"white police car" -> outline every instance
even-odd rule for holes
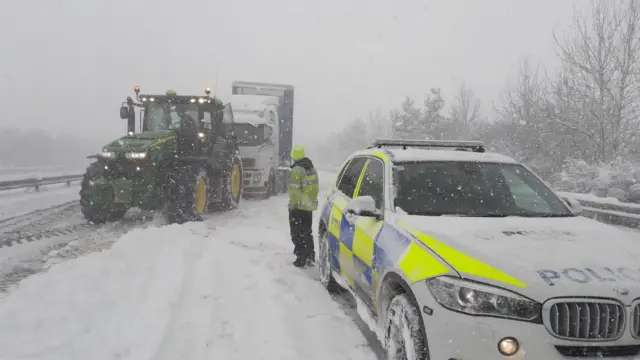
[[[477,360],[498,358],[549,360],[583,357],[640,358],[640,239],[632,234],[578,215],[581,206],[573,200],[564,201],[530,170],[509,157],[485,152],[481,143],[466,142],[377,140],[372,147],[355,153],[344,163],[333,186],[326,195],[319,226],[319,264],[322,282],[328,289],[347,288],[364,303],[375,320],[378,334],[390,359]]]

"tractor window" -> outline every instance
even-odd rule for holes
[[[212,123],[211,112],[208,110],[204,110],[203,113],[203,118],[201,119],[200,128],[200,132],[208,133],[212,131]]]
[[[194,104],[165,104],[153,103],[148,105],[145,113],[147,118],[145,122],[146,126],[145,131],[153,131],[175,129],[183,127],[190,128],[196,127],[198,123],[198,105]]]
[[[233,124],[234,122],[234,118],[232,109],[230,104],[226,104],[223,109],[223,124]]]

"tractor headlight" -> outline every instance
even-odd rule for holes
[[[125,154],[125,157],[128,159],[141,160],[146,158],[147,157],[147,153],[145,152],[130,152]]]
[[[113,159],[115,157],[115,153],[113,152],[106,151],[102,151],[101,155],[100,156],[104,158]]]
[[[260,182],[262,178],[262,176],[261,172],[255,172],[253,175],[253,182]]]
[[[490,316],[535,322],[541,322],[541,304],[517,294],[495,287],[449,277],[437,277],[427,280],[427,286],[437,302],[448,309],[471,315],[482,316]]]

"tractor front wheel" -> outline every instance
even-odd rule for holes
[[[105,169],[105,164],[97,161],[88,166],[81,183],[81,188],[79,193],[80,197],[80,207],[85,219],[94,224],[104,224],[102,223],[117,221],[123,218],[127,209],[112,209],[110,201],[106,200],[114,194],[96,194],[96,191],[101,191],[94,188],[94,182],[103,176]]]

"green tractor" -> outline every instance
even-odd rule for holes
[[[206,96],[177,95],[175,91],[169,90],[163,95],[140,95],[140,88],[135,86],[136,102],[129,96],[120,109],[120,118],[128,120],[128,134],[104,146],[100,154],[88,157],[98,159],[87,168],[81,185],[80,196],[81,209],[85,218],[94,224],[120,220],[129,208],[136,207],[146,210],[160,210],[166,213],[169,223],[180,223],[200,220],[205,212],[230,210],[238,207],[242,194],[242,163],[235,133],[233,114],[230,104],[225,104],[210,95],[210,88],[205,89]],[[140,108],[140,133],[135,133],[135,107]]]

